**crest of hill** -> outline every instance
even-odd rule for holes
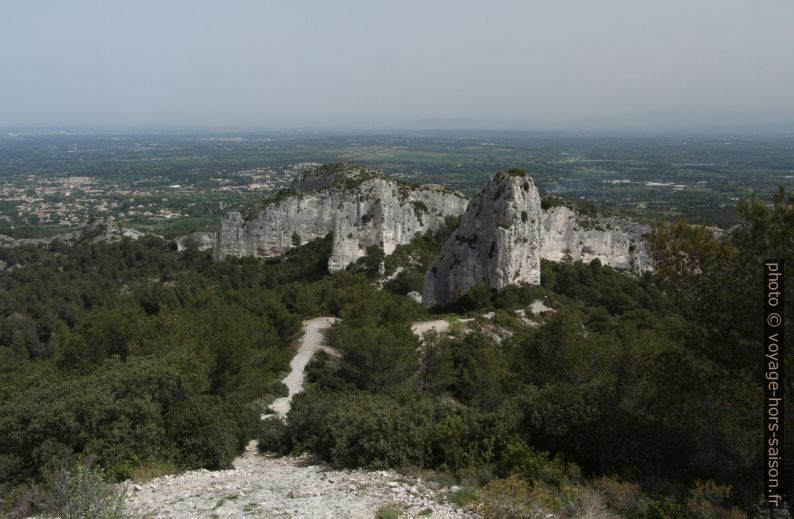
[[[390,181],[397,181],[377,170],[353,163],[331,163],[302,171],[293,181],[288,190],[289,193],[301,193],[331,188],[354,189],[360,186],[363,182],[377,178]]]
[[[418,185],[406,183],[387,175],[379,170],[354,163],[330,163],[301,171],[287,189],[280,191],[274,196],[251,205],[242,212],[243,219],[247,221],[252,220],[267,206],[284,201],[290,196],[311,193],[326,190],[340,190],[358,193],[364,183],[375,181],[384,182],[394,186],[403,199],[409,198],[411,192],[416,190],[437,191],[462,198],[462,194],[446,186],[438,184],[426,184]]]

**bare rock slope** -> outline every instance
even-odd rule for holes
[[[364,255],[369,247],[377,246],[390,255],[398,245],[409,243],[415,236],[438,228],[443,225],[446,218],[460,216],[465,210],[468,201],[461,194],[437,185],[412,186],[398,182],[377,171],[350,164],[329,164],[299,174],[288,191],[251,209],[244,214],[232,211],[221,220],[213,256],[218,260],[230,256],[254,256],[265,257],[279,255],[298,245],[333,233],[333,248],[328,264],[329,272],[340,270]]]
[[[540,197],[532,179],[519,169],[497,173],[471,201],[458,227],[443,247],[441,257],[426,273],[422,298],[425,306],[429,307],[454,301],[478,283],[484,283],[491,288],[500,289],[511,284],[536,284],[540,283],[541,215]]]

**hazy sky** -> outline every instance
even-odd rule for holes
[[[559,129],[794,128],[794,0],[584,0],[512,1],[422,0],[224,1],[176,0],[79,1],[0,0],[0,127],[21,126],[268,128],[456,128]]]

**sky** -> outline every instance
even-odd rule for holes
[[[657,2],[630,0],[382,0],[214,0],[94,0],[0,0],[0,127],[24,127],[270,129],[311,128],[338,129],[438,129],[581,130],[793,130],[794,126],[794,2],[790,0],[668,0]]]

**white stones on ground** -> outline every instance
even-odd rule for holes
[[[555,312],[556,310],[545,305],[545,301],[539,299],[532,302],[530,306],[531,311],[535,315],[539,315],[545,312]]]
[[[411,327],[412,332],[418,337],[422,338],[424,334],[429,331],[433,331],[439,333],[444,333],[449,329],[450,323],[445,320],[432,320],[430,321],[423,321],[414,323]]]
[[[127,510],[136,515],[173,518],[182,517],[237,517],[250,516],[308,518],[372,518],[379,507],[389,504],[402,506],[406,517],[420,517],[420,513],[428,508],[433,511],[428,517],[442,519],[478,517],[473,512],[460,509],[449,503],[443,502],[442,494],[437,487],[418,492],[425,485],[418,479],[398,475],[392,471],[332,470],[324,465],[312,465],[307,458],[277,457],[257,454],[254,446],[234,462],[235,469],[215,472],[193,471],[168,478],[163,477],[153,480],[129,497]],[[212,474],[220,474],[219,480],[213,479]],[[222,480],[223,485],[214,485]]]

